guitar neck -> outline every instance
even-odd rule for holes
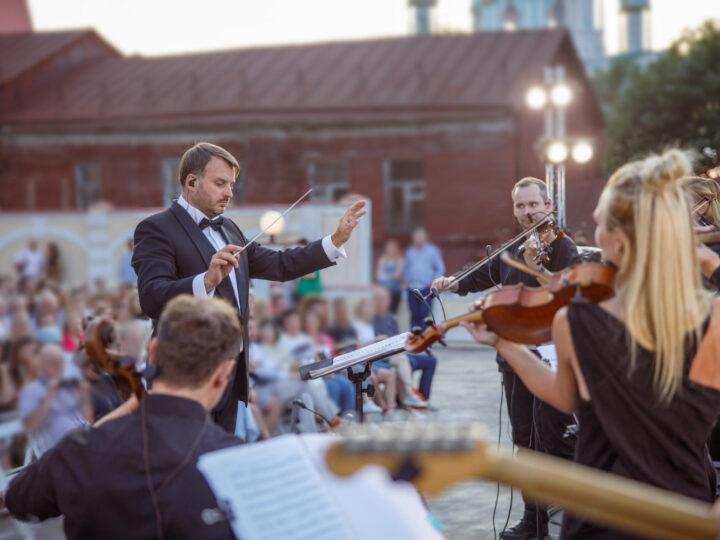
[[[337,474],[348,475],[370,463],[381,465],[395,472],[410,459],[420,472],[413,481],[419,491],[429,494],[438,493],[455,482],[480,478],[498,482],[521,489],[532,498],[546,504],[557,504],[574,515],[582,516],[595,523],[632,534],[664,540],[710,540],[716,538],[720,529],[709,504],[631,480],[533,451],[522,450],[515,456],[483,443],[470,450],[440,451],[376,451],[371,448],[343,450],[343,442],[330,448],[327,457],[328,466]]]
[[[708,504],[631,480],[534,452],[520,450],[516,458],[498,453],[483,477],[520,488],[531,497],[547,504],[558,504],[571,514],[583,516],[589,520],[609,527],[648,537],[668,540],[715,539],[718,533],[718,524]]]

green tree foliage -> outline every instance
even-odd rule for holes
[[[653,63],[643,70],[628,62],[620,62],[596,80],[596,89],[606,111],[608,139],[604,162],[606,170],[611,171],[629,160],[638,158],[650,152],[658,152],[670,146],[695,149],[700,157],[699,167],[704,169],[718,164],[707,149],[718,151],[720,147],[720,25],[708,22],[698,29],[685,35]]]

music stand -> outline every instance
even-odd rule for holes
[[[386,340],[360,348],[343,355],[338,356],[333,359],[327,359],[302,366],[298,370],[302,380],[312,380],[347,370],[347,376],[354,385],[355,389],[355,409],[360,422],[364,422],[363,405],[363,383],[370,376],[372,362],[384,359],[404,351],[404,345],[409,332],[388,339],[397,341],[397,346],[393,343],[391,347],[385,348],[380,345]],[[352,367],[361,364],[366,364],[363,371],[355,372]],[[357,354],[365,349],[369,351],[367,355]],[[402,335],[405,340],[400,339]]]

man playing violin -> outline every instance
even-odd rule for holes
[[[536,400],[506,361],[498,354],[498,369],[502,374],[514,445],[539,450],[552,455],[573,459],[573,444],[565,435],[567,426],[574,423],[572,416],[561,413],[540,400]],[[578,251],[570,237],[547,230],[538,234],[522,238],[506,250],[516,258],[522,258],[527,265],[550,276],[555,272],[565,269],[578,257]],[[540,285],[536,278],[502,262],[499,256],[494,256],[491,261],[461,280],[455,281],[448,277],[440,277],[432,283],[440,292],[447,290],[463,296],[469,293],[506,285],[523,284],[536,287]],[[516,183],[512,190],[513,214],[523,230],[527,230],[548,215],[552,208],[545,183],[537,178],[526,177]],[[500,536],[506,540],[521,540],[535,538],[538,532],[546,535],[548,517],[545,509],[538,509],[533,502],[526,499],[524,516],[521,521]],[[539,520],[541,531],[536,527]]]
[[[134,396],[94,425],[72,431],[37,461],[28,466],[10,482],[5,497],[6,506],[15,519],[36,521],[63,515],[67,539],[185,538],[234,539],[228,519],[196,466],[197,459],[203,453],[240,444],[240,440],[213,423],[209,413],[221,398],[232,376],[241,343],[241,327],[234,308],[222,300],[181,295],[168,302],[159,320],[157,337],[151,342],[149,362],[158,368],[151,393],[143,396],[139,404]]]

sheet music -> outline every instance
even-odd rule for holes
[[[323,487],[320,473],[310,460],[297,437],[290,435],[263,442],[240,446],[204,454],[199,458],[197,466],[220,501],[224,500],[231,510],[233,530],[237,538],[245,540],[272,540],[281,539],[312,540],[338,540],[354,538],[341,516],[340,510]]]
[[[357,540],[367,538],[405,538],[435,540],[443,538],[430,524],[420,498],[409,484],[392,482],[385,470],[378,467],[368,467],[349,478],[338,478],[330,472],[324,462],[324,450],[337,436],[311,434],[307,435],[286,435],[269,440],[208,453],[199,458],[197,466],[220,501],[224,500],[231,510],[233,531],[237,537],[246,540]]]
[[[403,351],[410,333],[405,332],[365,346],[333,358],[332,365],[312,371],[310,375],[314,378],[320,377],[333,372],[340,368],[353,366],[360,361],[368,361],[398,353]]]

